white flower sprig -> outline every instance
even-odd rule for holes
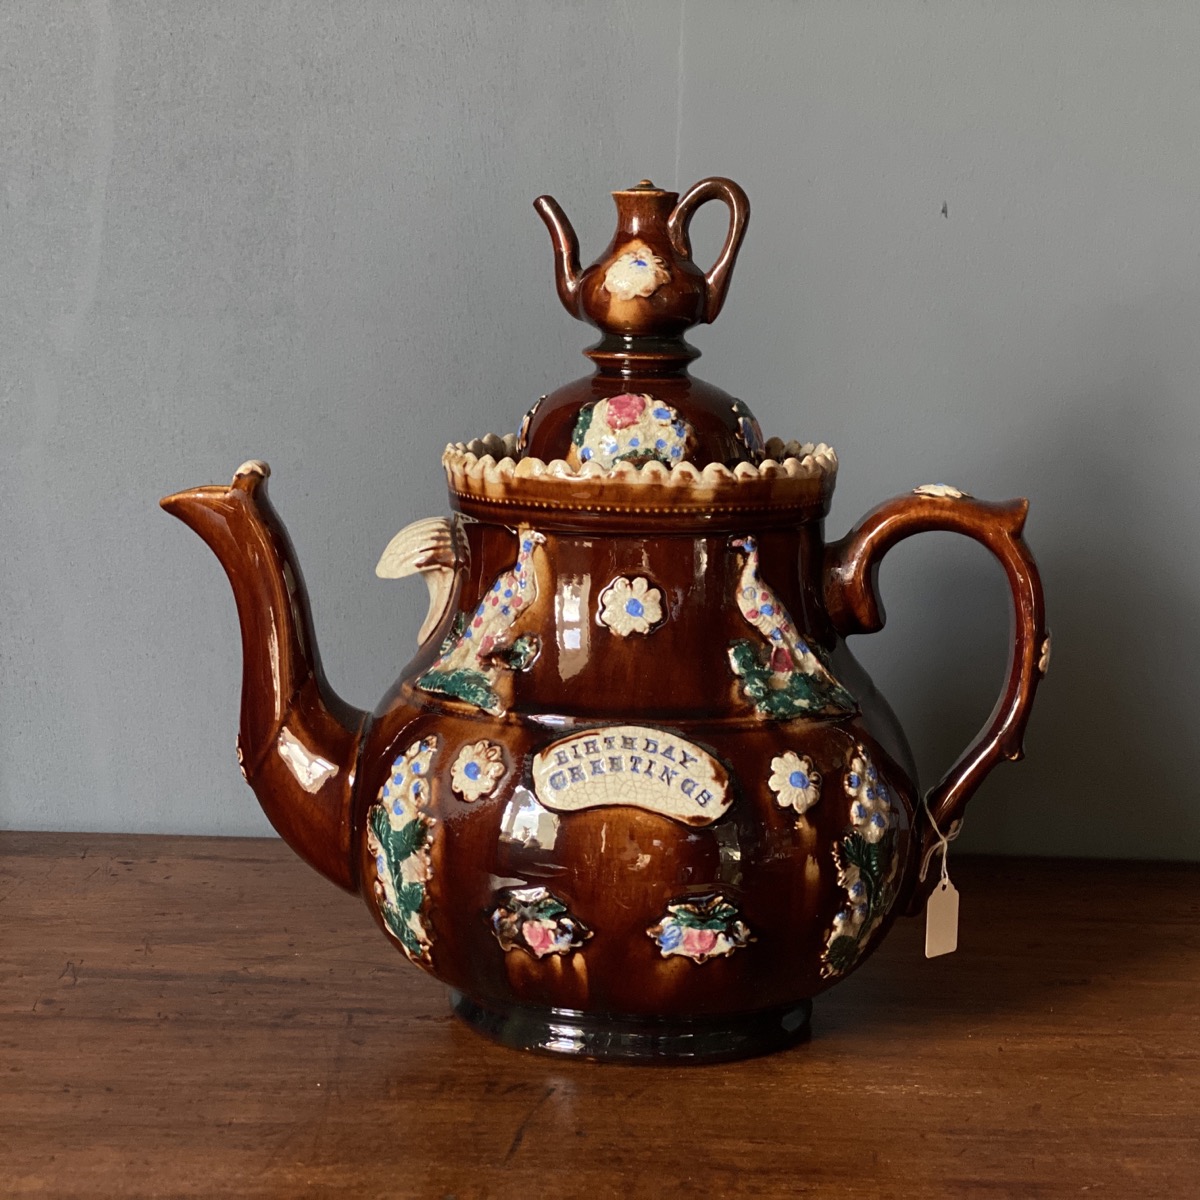
[[[791,806],[798,814],[803,814],[816,803],[820,796],[821,775],[815,771],[812,760],[806,756],[801,756],[791,750],[775,758],[771,762],[772,772],[768,784],[781,808]]]
[[[600,621],[619,636],[626,637],[633,633],[645,635],[662,620],[662,593],[656,588],[652,587],[645,577],[628,578],[618,577],[606,588],[601,597]]]
[[[473,802],[486,795],[490,795],[505,771],[503,751],[498,744],[485,740],[463,746],[456,758],[451,771],[452,788],[467,801]]]

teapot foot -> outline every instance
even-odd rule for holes
[[[510,1048],[596,1060],[636,1062],[706,1063],[739,1059],[774,1052],[809,1039],[812,1000],[753,1013],[718,1017],[684,1018],[599,1014],[574,1010],[480,1001],[451,989],[451,1010],[473,1029]]]

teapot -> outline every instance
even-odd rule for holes
[[[728,178],[707,178],[679,196],[645,181],[615,194],[618,230],[603,255],[581,270],[576,236],[558,204],[545,195],[534,202],[552,237],[558,296],[570,314],[599,328],[592,372],[535,402],[515,433],[449,444],[443,456],[452,514],[411,523],[385,547],[376,572],[387,579],[421,575],[430,595],[416,655],[372,714],[348,705],[330,688],[321,665],[302,577],[285,529],[268,500],[266,462],[244,462],[228,485],[183,490],[160,503],[206,540],[234,589],[245,654],[237,761],[272,825],[305,861],[341,888],[358,893],[398,952],[448,985],[455,1014],[506,1046],[600,1059],[699,1061],[736,1058],[782,1048],[808,1037],[813,998],[865,962],[899,914],[919,912],[935,883],[930,861],[956,832],[968,799],[1000,760],[1021,758],[1024,727],[1050,652],[1038,570],[1022,536],[1027,501],[985,502],[944,484],[925,485],[876,507],[842,538],[827,543],[824,528],[839,462],[829,445],[765,438],[746,403],[690,375],[686,330],[719,315],[750,214],[745,192]],[[1006,571],[1014,613],[1007,680],[986,728],[925,797],[896,717],[847,646],[847,637],[881,630],[885,618],[876,583],[880,560],[901,540],[929,530],[959,532],[987,546]],[[693,262],[688,227],[697,207],[713,199],[729,208],[728,232],[716,263],[706,272]]]

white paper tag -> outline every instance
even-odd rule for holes
[[[925,954],[928,959],[953,952],[957,949],[958,935],[959,893],[948,877],[943,877],[928,898]]]

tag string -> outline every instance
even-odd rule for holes
[[[952,827],[949,837],[943,833],[937,823],[928,804],[928,798],[922,796],[922,806],[929,821],[939,841],[939,847],[941,854],[941,863],[940,878],[943,885],[949,884],[948,857],[950,843],[958,837],[961,831],[961,821]],[[926,872],[922,872],[923,879]]]

